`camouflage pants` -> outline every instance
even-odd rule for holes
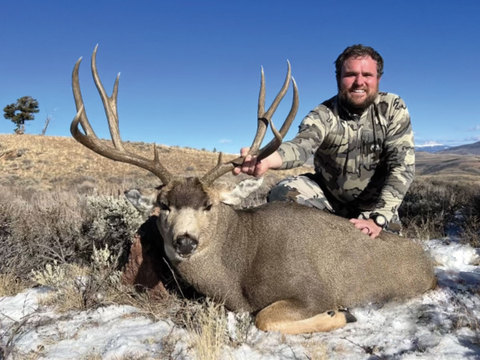
[[[369,210],[361,210],[357,208],[353,208],[347,204],[342,204],[337,201],[329,201],[318,183],[307,175],[300,175],[298,176],[290,177],[283,180],[276,184],[270,191],[268,195],[268,202],[279,201],[287,201],[296,202],[300,204],[331,212],[343,217],[349,218],[364,217],[362,214],[368,214]],[[401,223],[397,212],[393,217],[388,226],[388,230],[396,233],[400,233],[401,227]]]
[[[268,195],[268,202],[279,201],[296,202],[300,204],[316,208],[322,210],[326,210],[333,213],[334,211],[333,207],[327,199],[319,185],[313,180],[306,176],[300,175],[298,176],[290,177],[282,180],[272,188]]]

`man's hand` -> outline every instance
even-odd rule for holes
[[[353,218],[349,221],[354,224],[355,227],[365,234],[369,235],[372,239],[376,238],[381,232],[382,231],[382,227],[378,226],[373,220],[374,219],[361,219]]]
[[[240,156],[246,156],[244,161],[242,165],[238,166],[233,169],[233,174],[236,175],[243,173],[257,177],[260,177],[264,174],[270,169],[280,167],[282,163],[282,160],[279,154],[275,152],[266,158],[260,161],[259,162],[255,156],[247,155],[250,148],[246,147],[241,149]]]

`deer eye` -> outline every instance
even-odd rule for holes
[[[168,205],[164,202],[159,202],[159,206],[162,211],[170,211],[170,209]]]
[[[212,204],[210,203],[208,204],[206,204],[204,208],[205,211],[210,211],[212,207]]]

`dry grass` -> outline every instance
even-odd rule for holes
[[[328,354],[328,348],[326,344],[322,342],[318,342],[318,340],[315,340],[311,341],[306,341],[302,344],[305,349],[305,354],[308,360],[327,360],[329,359]]]
[[[457,182],[452,182],[441,176],[429,177],[424,176],[416,178],[404,199],[399,212],[406,229],[407,236],[419,239],[442,238],[448,235],[456,235],[473,246],[478,245],[480,234],[480,184],[469,180],[464,177],[459,177]]]
[[[470,155],[460,155],[436,153],[417,152],[416,157],[416,170],[417,174],[423,176],[440,177],[446,180],[455,182],[460,179],[475,183],[480,185],[480,156]]]
[[[16,294],[29,287],[30,283],[18,277],[8,273],[2,274],[0,272],[0,297],[7,296],[11,296]]]
[[[62,189],[66,190],[95,191],[105,194],[113,194],[128,187],[137,186],[158,185],[159,181],[152,175],[146,171],[127,164],[119,163],[104,158],[87,149],[71,138],[30,135],[17,136],[13,135],[0,135],[0,154],[16,150],[21,156],[6,158],[0,158],[0,184],[7,185],[14,185],[43,190]],[[212,152],[205,156],[201,151],[185,149],[172,151],[167,147],[159,147],[162,160],[172,173],[184,173],[187,167],[195,164],[194,168],[200,171],[214,165],[216,156]],[[137,143],[126,143],[126,148],[150,158],[153,154],[152,145]]]
[[[189,308],[190,315],[186,320],[186,326],[191,336],[191,345],[195,352],[196,359],[201,360],[216,360],[222,358],[222,351],[225,345],[228,341],[227,328],[227,321],[226,312],[224,306],[207,299],[205,303]]]
[[[31,276],[32,280],[36,283],[43,286],[48,286],[54,290],[42,299],[42,304],[54,306],[60,312],[67,312],[71,310],[84,310],[111,303],[115,303],[119,293],[120,283],[120,273],[116,271],[113,257],[108,248],[98,250],[94,249],[91,262],[88,267],[65,263],[61,264],[53,263],[47,263],[43,270],[32,271]]]
[[[0,134],[0,185],[20,187],[34,191],[43,190],[73,190],[83,193],[116,194],[130,188],[154,187],[160,184],[159,180],[147,171],[131,165],[115,162],[100,156],[76,142],[73,138],[32,135],[10,135]],[[194,176],[203,174],[216,164],[218,153],[186,148],[159,146],[158,147],[162,163],[172,174]],[[153,157],[153,144],[126,142],[126,149],[149,158]],[[287,174],[307,172],[309,167],[288,171],[273,172],[272,176],[280,178]],[[225,159],[233,158],[233,155],[226,155]],[[232,177],[226,174],[227,179]]]

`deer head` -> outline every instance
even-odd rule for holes
[[[162,165],[157,148],[154,146],[152,160],[130,152],[123,147],[119,129],[117,102],[119,76],[115,81],[112,95],[108,96],[99,77],[96,62],[97,47],[95,47],[91,61],[91,66],[93,78],[103,103],[111,136],[111,142],[107,145],[97,137],[87,117],[79,85],[79,69],[82,58],[76,62],[72,76],[72,84],[77,113],[71,124],[71,133],[76,140],[96,153],[113,160],[131,164],[150,171],[161,180],[162,185],[158,193],[146,200],[142,194],[131,192],[126,195],[138,207],[156,204],[160,207],[159,228],[165,238],[171,240],[170,253],[172,257],[186,257],[193,253],[198,247],[202,247],[201,234],[210,226],[212,215],[222,201],[233,203],[236,199],[231,197],[232,192],[228,193],[215,191],[213,185],[214,181],[243,163],[244,159],[242,156],[230,161],[223,161],[222,152],[219,156],[217,164],[202,177],[187,178],[173,175]],[[257,130],[248,155],[256,156],[260,160],[272,154],[280,145],[295,117],[298,107],[298,91],[294,80],[291,76],[291,68],[288,62],[287,76],[282,87],[269,108],[265,112],[265,81],[263,68],[261,72],[261,83],[258,104],[258,115]],[[279,131],[272,124],[272,116],[286,93],[291,79],[293,84],[293,102],[289,113]],[[266,146],[260,148],[269,124],[275,137]],[[254,189],[255,186],[242,184],[244,188]],[[243,193],[236,188],[234,192]]]

